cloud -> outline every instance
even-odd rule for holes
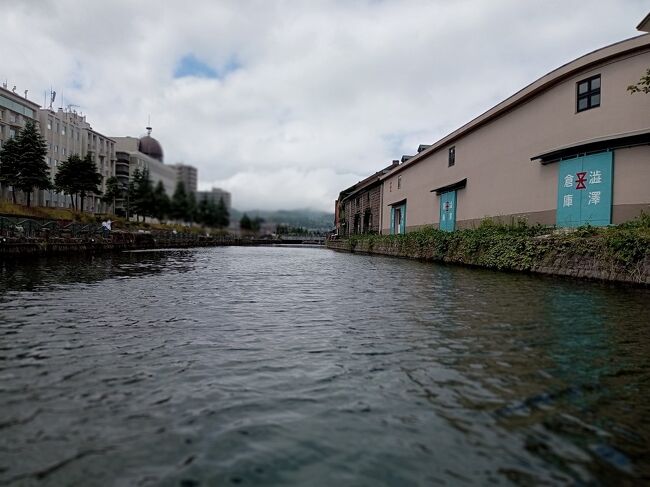
[[[195,0],[190,7],[176,2],[115,0],[111,2],[0,0],[0,44],[4,46],[0,75],[21,91],[28,88],[34,101],[52,86],[59,94],[57,99],[80,106],[95,129],[107,135],[142,135],[150,114],[155,137],[162,143],[168,164],[181,161],[197,166],[203,187],[214,183],[231,190],[237,209],[311,207],[330,210],[339,191],[405,155],[415,153],[418,144],[437,140],[547,72],[587,52],[637,34],[634,27],[648,11],[642,0],[594,0],[586,11],[577,1],[520,2],[515,0],[473,1],[364,1],[316,0],[312,2],[254,0],[250,2]]]
[[[230,191],[233,196],[232,205],[236,208],[244,210],[259,209],[266,209],[268,201],[274,201],[277,208],[286,208],[319,209],[334,212],[334,202],[329,188],[343,188],[357,176],[351,173],[338,174],[334,171],[326,168],[310,170],[305,170],[289,167],[284,168],[243,171],[237,172],[228,178],[207,183],[202,183],[200,189],[207,190],[214,186]],[[330,206],[322,205],[325,200]]]

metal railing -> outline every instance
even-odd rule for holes
[[[63,238],[89,238],[102,235],[102,226],[95,223],[82,223],[65,221],[45,220],[43,221],[21,217],[14,217],[0,216],[0,236],[19,238],[48,238],[52,237]]]

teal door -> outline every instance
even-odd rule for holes
[[[444,193],[440,195],[440,210],[439,229],[445,231],[455,231],[456,213],[456,190]]]
[[[597,154],[564,160],[560,161],[558,179],[558,194],[556,218],[557,227],[575,227],[583,225],[604,226],[611,223],[613,156],[611,151]]]
[[[402,204],[398,206],[391,206],[391,224],[390,226],[391,234],[406,234],[406,203]]]

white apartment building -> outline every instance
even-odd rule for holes
[[[18,135],[18,134],[28,120],[31,120],[38,124],[37,113],[38,115],[39,105],[16,93],[15,89],[11,90],[7,89],[6,85],[0,86],[0,149],[5,141]],[[0,198],[5,199],[11,199],[11,191],[9,187],[0,187]],[[24,202],[24,196],[21,192],[17,192],[17,201],[21,203]]]
[[[38,109],[38,116],[40,123],[40,130],[48,145],[47,162],[50,169],[50,176],[53,183],[59,165],[74,153],[83,158],[90,153],[98,171],[103,176],[100,188],[103,194],[106,188],[106,180],[110,177],[115,175],[115,141],[94,130],[84,116],[72,110],[66,110],[59,108],[58,110],[46,109]],[[71,207],[70,196],[58,192],[54,190],[39,191],[36,203],[43,206],[54,207]],[[90,212],[104,212],[109,210],[111,206],[104,204],[101,200],[101,195],[89,195],[84,202],[84,209]]]

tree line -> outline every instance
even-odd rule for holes
[[[146,168],[141,171],[137,168],[133,173],[127,190],[124,196],[126,209],[129,216],[136,215],[136,221],[141,217],[153,217],[160,221],[167,220],[178,220],[190,223],[197,223],[216,228],[223,228],[228,226],[230,222],[229,212],[222,197],[217,204],[206,198],[197,202],[195,194],[191,192],[187,192],[183,183],[179,181],[171,198],[167,194],[161,180],[154,188],[149,176],[149,172]]]
[[[103,177],[97,170],[94,162],[89,154],[82,159],[78,154],[71,154],[67,161],[62,161],[52,184],[50,177],[50,169],[45,160],[47,153],[47,143],[38,130],[34,122],[29,120],[17,136],[6,140],[0,151],[0,183],[5,186],[11,186],[13,203],[16,204],[16,189],[25,193],[27,206],[31,207],[31,195],[34,190],[47,190],[54,189],[70,196],[72,208],[83,210],[85,196],[93,194],[101,194],[100,186]],[[76,199],[80,196],[80,209]]]

